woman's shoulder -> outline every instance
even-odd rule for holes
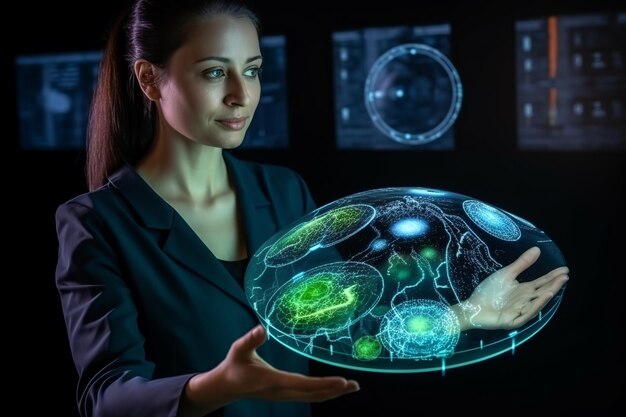
[[[57,208],[57,213],[61,211],[108,211],[117,211],[125,206],[122,202],[124,194],[133,194],[146,188],[146,186],[133,169],[127,166],[123,166],[109,176],[107,182],[98,188],[78,194],[61,203]]]

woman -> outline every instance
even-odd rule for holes
[[[87,175],[90,191],[58,207],[56,219],[60,250],[56,276],[73,357],[79,374],[77,397],[81,416],[201,416],[215,411],[226,416],[309,416],[309,402],[327,400],[360,389],[357,383],[341,377],[309,377],[307,359],[265,339],[265,332],[245,298],[242,285],[247,260],[268,237],[316,207],[305,184],[297,174],[286,168],[240,161],[223,151],[240,146],[259,101],[261,58],[256,17],[245,6],[229,1],[193,1],[137,0],[113,28],[106,47],[90,117]],[[539,253],[529,252],[493,276],[505,277],[509,289],[523,295],[525,314],[533,315],[565,281],[566,270],[544,278],[542,297],[512,285],[516,274],[533,263]],[[500,311],[482,316],[487,327],[507,327],[523,323],[520,304],[514,322]],[[490,291],[482,291],[473,301],[480,303]],[[458,314],[463,317],[465,306],[458,306]]]

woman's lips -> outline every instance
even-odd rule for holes
[[[241,130],[245,127],[246,123],[246,118],[234,118],[232,119],[225,119],[217,120],[217,124],[218,123],[226,129],[236,131]]]

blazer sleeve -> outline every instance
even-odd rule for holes
[[[56,285],[59,292],[72,355],[79,377],[77,393],[78,408],[81,416],[168,417],[176,417],[180,399],[186,383],[192,374],[156,379],[152,379],[154,364],[146,359],[143,346],[144,340],[137,323],[137,312],[130,289],[126,283],[113,247],[108,243],[107,230],[103,221],[88,204],[73,201],[63,204],[56,210],[56,224],[59,248],[56,276]]]

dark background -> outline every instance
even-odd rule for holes
[[[361,392],[314,406],[315,415],[356,415],[415,416],[427,413],[466,413],[473,415],[543,414],[548,412],[593,411],[599,415],[612,408],[624,412],[623,300],[624,288],[624,229],[625,152],[523,152],[516,149],[515,69],[514,20],[558,14],[620,10],[619,1],[459,1],[409,2],[390,0],[365,7],[340,1],[296,2],[286,5],[259,1],[257,8],[262,19],[264,34],[287,34],[291,148],[287,150],[239,151],[240,157],[290,166],[304,177],[319,205],[361,190],[390,186],[425,186],[459,192],[493,204],[532,221],[557,243],[568,262],[571,276],[561,307],[545,328],[514,351],[477,364],[448,370],[445,376],[438,373],[398,374],[365,373],[313,363],[314,374],[341,374],[361,381]],[[455,127],[456,150],[447,152],[339,151],[335,149],[333,103],[331,32],[371,25],[426,24],[448,22],[452,25],[452,57],[465,86],[462,108]],[[9,130],[3,135],[10,149],[5,165],[8,190],[5,209],[17,212],[17,220],[6,229],[19,231],[11,241],[7,265],[18,265],[17,272],[5,272],[6,328],[10,335],[10,369],[19,368],[16,376],[8,381],[26,414],[49,414],[76,417],[74,386],[76,375],[71,360],[54,279],[57,246],[53,214],[57,205],[84,190],[82,151],[20,151],[18,140],[14,82],[9,77],[7,94]],[[15,54],[99,49],[103,44],[106,31],[124,1],[80,2],[77,7],[59,3],[31,4],[23,1],[5,20],[16,20],[18,29],[5,35],[4,67],[13,72]]]

